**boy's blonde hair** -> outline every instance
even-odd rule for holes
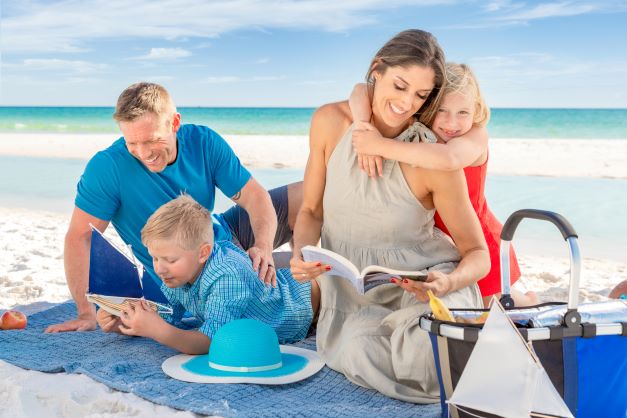
[[[470,68],[466,64],[446,63],[446,76],[447,80],[444,87],[444,94],[455,93],[470,94],[475,104],[475,108],[473,124],[477,126],[486,126],[490,118],[490,110],[483,98],[476,77]]]
[[[143,116],[148,113],[154,113],[167,122],[171,119],[176,112],[176,108],[169,94],[165,88],[155,83],[140,82],[127,87],[120,95],[118,99],[113,117],[118,122],[131,122]]]
[[[148,247],[155,241],[174,240],[179,247],[185,250],[196,250],[206,243],[213,244],[213,228],[210,212],[187,194],[182,195],[164,204],[152,214],[141,231],[141,239],[143,244]]]

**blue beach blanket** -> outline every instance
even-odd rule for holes
[[[82,373],[116,390],[133,393],[154,403],[202,414],[225,416],[258,417],[271,416],[276,417],[299,416],[326,417],[349,416],[404,417],[438,417],[440,413],[440,404],[418,405],[391,399],[374,391],[352,384],[343,375],[325,367],[313,377],[297,383],[280,386],[272,386],[237,384],[196,384],[179,381],[166,376],[161,369],[162,362],[176,352],[149,339],[101,333],[102,331],[44,334],[43,330],[49,325],[74,318],[77,312],[73,303],[64,303],[30,316],[26,330],[0,332],[0,359],[22,368],[53,373]],[[315,338],[311,337],[295,345],[315,351]]]

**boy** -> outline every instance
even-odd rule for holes
[[[212,336],[223,325],[233,320],[247,318],[260,320],[272,326],[276,332],[280,342],[295,342],[305,337],[319,303],[319,290],[316,283],[299,283],[294,280],[288,269],[277,269],[277,287],[267,286],[258,278],[246,253],[228,241],[213,241],[212,221],[209,211],[188,195],[182,195],[160,207],[148,220],[141,232],[141,238],[152,258],[155,272],[163,282],[160,288],[173,307],[172,323],[180,319],[186,310],[203,323],[198,330],[185,330],[177,328],[166,321],[143,302],[130,305],[120,318],[111,315],[102,309],[98,311],[97,322],[105,332],[115,331],[127,335],[148,337],[186,354],[207,354]]]

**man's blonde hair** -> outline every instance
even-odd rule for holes
[[[169,94],[165,88],[155,83],[144,82],[140,82],[127,87],[120,95],[118,99],[113,117],[118,122],[131,122],[143,116],[148,113],[153,113],[166,121],[170,121],[176,112],[176,108]]]
[[[182,195],[164,204],[152,214],[141,231],[142,243],[148,247],[156,241],[173,240],[181,248],[185,250],[195,250],[206,243],[213,244],[213,227],[210,212],[187,194]]]
[[[470,67],[465,64],[446,63],[446,76],[447,80],[444,89],[444,94],[455,93],[470,94],[475,105],[473,123],[474,125],[483,127],[487,124],[490,118],[490,110],[482,96],[477,79]]]

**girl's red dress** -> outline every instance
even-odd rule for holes
[[[478,281],[478,285],[482,296],[489,296],[493,294],[501,292],[500,236],[502,225],[488,207],[484,193],[487,168],[487,157],[486,161],[480,166],[464,168],[470,200],[480,222],[487,244],[489,251],[491,263],[491,270],[485,277]],[[512,246],[510,246],[510,282],[513,284],[521,275],[516,256]],[[437,212],[435,213],[435,225],[449,235],[451,235]]]

